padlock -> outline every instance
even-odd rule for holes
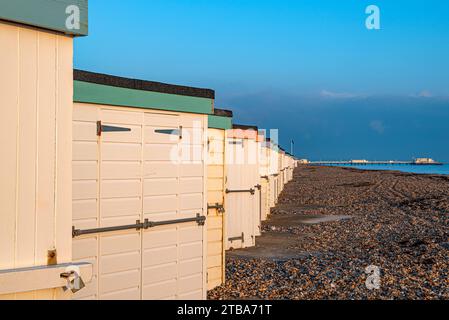
[[[84,288],[85,284],[80,275],[80,271],[79,267],[75,266],[68,266],[63,274],[62,272],[60,276],[60,277],[66,279],[67,283],[63,288],[64,291],[71,290],[73,294]]]
[[[70,282],[71,286],[71,289],[72,293],[76,293],[77,292],[85,287],[85,285],[84,281],[83,281],[81,276],[77,276]]]

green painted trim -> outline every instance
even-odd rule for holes
[[[0,19],[42,28],[65,33],[66,34],[81,36],[88,34],[88,0],[0,0]],[[66,20],[71,15],[66,13],[66,8],[71,5],[76,5],[80,10],[80,29],[76,30],[69,30],[66,25]]]
[[[193,113],[206,114],[213,114],[213,99],[178,95],[139,90],[117,87],[103,85],[80,81],[74,81],[74,102],[131,107],[172,111]]]
[[[225,130],[232,129],[232,118],[228,117],[219,116],[213,115],[209,115],[208,118],[208,127],[210,128],[221,129]]]

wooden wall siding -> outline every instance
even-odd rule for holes
[[[283,170],[282,172],[283,167],[282,152],[280,149],[278,153],[277,152],[278,162],[278,172],[279,174],[277,178],[277,189],[278,195],[277,194],[278,198],[283,189]]]
[[[275,191],[273,171],[273,167],[274,167],[272,163],[273,161],[273,156],[272,156],[274,152],[271,148],[269,144],[268,144],[266,148],[268,166],[267,164],[268,187],[267,196],[267,200],[269,208],[274,207],[275,203]],[[268,215],[270,212],[270,210],[268,210]]]
[[[260,181],[261,189],[260,193],[261,197],[261,218],[260,216],[261,221],[266,221],[269,214],[270,207],[269,206],[268,197],[269,187],[268,180],[266,179],[261,179]]]
[[[270,148],[270,169],[269,171],[270,175],[279,174],[279,157],[278,153],[274,148]]]
[[[2,164],[0,168],[0,269],[47,265],[47,250],[56,249],[58,263],[71,262],[71,117],[73,77],[72,70],[72,42],[71,38],[29,28],[24,28],[0,22],[0,104],[1,108],[0,127],[0,144],[2,148]],[[61,297],[62,289],[16,294],[8,297],[20,299],[26,298],[47,299]]]
[[[226,214],[219,213],[217,209],[208,209],[207,226],[207,263],[208,291],[224,283],[225,277],[225,269],[224,236],[225,218]],[[225,147],[225,131],[218,129],[212,129],[208,128],[208,173],[207,177],[208,193],[208,203],[212,205],[217,204],[224,204],[224,181],[225,169],[224,165]]]
[[[287,159],[287,180],[288,182],[292,180],[293,169],[294,165],[293,164],[293,160],[291,156],[288,156]]]
[[[75,103],[73,128],[74,132],[73,223],[78,228],[90,228],[131,224],[138,220],[162,221],[190,217],[194,217],[197,213],[205,214],[205,143],[207,116],[113,107]],[[154,228],[143,231],[127,231],[80,237],[74,240],[74,260],[93,262],[94,274],[92,282],[75,296],[76,299],[202,299],[206,297],[205,227],[199,227],[195,222]],[[100,139],[96,134],[96,123],[99,119],[103,124],[131,128],[129,132],[104,132]],[[155,129],[176,129],[183,126],[183,138],[180,142],[178,135],[156,134]],[[201,153],[197,159],[192,159],[194,149]],[[195,133],[200,139],[195,141],[187,139]]]
[[[268,195],[268,200],[269,206],[270,208],[275,206],[276,204],[276,178],[273,176],[269,176],[268,187],[269,190]]]
[[[247,165],[247,169],[249,172],[249,185],[255,189],[255,193],[253,197],[253,201],[254,227],[254,232],[255,236],[261,236],[261,224],[262,212],[263,208],[261,206],[261,192],[255,187],[261,184],[260,173],[260,150],[261,142],[257,140],[258,136],[256,134],[256,139],[248,139],[248,154],[249,164]]]
[[[261,205],[262,203],[262,212],[261,221],[265,221],[270,212],[270,204],[269,200],[270,196],[269,194],[270,190],[269,185],[269,174],[270,158],[269,149],[260,142],[260,152],[259,171],[259,175],[266,178],[260,178],[262,200]]]
[[[279,194],[279,176],[275,176],[279,174],[280,174],[279,167],[279,153],[273,145],[270,149],[270,168],[269,170],[271,182],[270,180],[270,206],[272,207],[277,203],[277,199]]]
[[[283,165],[282,165],[284,170],[283,173],[283,178],[284,186],[288,181],[288,159],[286,154],[283,154],[282,159]]]

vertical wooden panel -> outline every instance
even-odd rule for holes
[[[0,143],[2,150],[2,164],[0,167],[0,204],[1,208],[0,221],[0,269],[14,268],[15,247],[16,195],[17,156],[17,134],[18,112],[17,108],[18,98],[18,28],[16,27],[0,23],[0,68],[1,72],[0,81],[0,104],[1,108],[0,125]]]
[[[14,300],[15,298],[15,294],[8,294],[6,295],[0,295],[0,301],[5,300]]]
[[[72,206],[71,202],[72,188],[72,123],[73,91],[73,46],[72,39],[68,37],[58,37],[57,52],[57,60],[58,64],[57,75],[57,96],[56,115],[57,119],[56,136],[56,169],[57,180],[56,187],[56,244],[58,252],[58,263],[70,262],[72,255],[72,240],[71,236],[72,216]]]
[[[35,299],[38,300],[50,300],[54,299],[55,295],[55,290],[58,290],[56,289],[48,289],[46,290],[40,290],[36,292]]]
[[[71,262],[71,118],[73,81],[72,76],[72,42],[71,38],[29,28],[24,28],[0,23],[0,103],[2,107],[0,121],[0,144],[2,148],[2,166],[0,166],[0,269],[47,264],[47,251],[55,246],[55,231],[59,233],[58,262]],[[67,298],[66,295],[56,294],[62,290],[49,289],[15,294],[5,297],[20,299],[51,299],[57,297]],[[56,167],[60,178],[56,181],[60,189],[55,196]],[[55,159],[55,152],[57,143],[59,152],[58,164]],[[58,105],[58,115],[56,115],[56,105]],[[56,215],[59,223],[55,225]]]
[[[203,171],[202,175],[203,181],[203,191],[202,189],[203,197],[203,206],[201,214],[207,216],[207,170],[207,163],[206,161],[208,153],[207,147],[208,125],[208,116],[203,115],[203,121],[201,129],[202,133],[202,142],[201,140],[203,155]],[[207,300],[207,221],[206,226],[202,228],[202,254],[201,258],[202,262],[201,270],[202,282],[201,293],[199,299]]]
[[[35,245],[34,241],[35,233],[36,175],[36,152],[37,148],[36,143],[37,91],[37,42],[38,36],[36,32],[22,27],[19,31],[19,41],[20,45],[19,58],[19,111],[18,168],[18,197],[17,220],[16,250],[16,267],[23,267],[34,265]]]
[[[41,33],[39,37],[38,60],[38,107],[37,148],[37,184],[36,221],[36,265],[44,265],[47,261],[47,251],[55,247],[54,237],[55,231],[55,207],[54,202],[55,172],[55,145],[56,141],[55,132],[56,118],[55,103],[56,91],[55,93],[56,73],[56,54],[55,50],[56,36],[48,33]],[[43,297],[48,298],[48,292]]]
[[[268,180],[269,172],[269,148],[266,147],[265,142],[259,144],[260,146],[259,172],[260,176],[266,178],[261,178],[262,192],[262,218],[262,222],[266,220],[269,213],[270,206],[269,199],[270,199],[269,192],[269,184]]]
[[[224,282],[224,221],[225,215],[221,214],[215,209],[208,210],[207,227],[207,277],[208,275],[207,283],[208,291],[220,285]],[[208,204],[214,204],[217,202],[224,205],[224,169],[225,131],[218,129],[208,129],[208,144],[209,148],[208,153],[208,177],[207,181],[208,193]]]

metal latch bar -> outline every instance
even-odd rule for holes
[[[243,244],[244,242],[244,233],[242,232],[241,236],[235,237],[231,237],[227,239],[232,242],[234,241],[241,240]]]
[[[200,214],[196,214],[198,215],[194,218],[187,218],[181,219],[171,220],[156,222],[148,222],[150,225],[146,228],[150,228],[159,226],[177,224],[181,223],[196,222],[199,226],[203,226],[205,225],[206,217],[204,216],[200,216]]]
[[[73,226],[72,229],[72,236],[73,238],[84,235],[90,234],[103,233],[117,231],[130,230],[134,229],[138,230],[151,228],[159,226],[177,224],[181,223],[196,222],[200,226],[204,226],[207,217],[197,214],[197,216],[193,218],[188,218],[172,220],[162,221],[158,222],[150,221],[146,218],[144,222],[136,221],[136,224],[108,227],[88,229],[83,230],[77,229]]]
[[[259,222],[262,221],[262,186],[259,184],[258,184],[254,187],[259,190]],[[259,228],[261,231],[261,226],[259,223]]]
[[[223,204],[215,203],[217,204],[211,205],[208,204],[208,210],[213,209],[218,209],[216,210],[220,213],[224,213],[225,211]]]
[[[225,191],[227,194],[230,193],[251,193],[249,194],[254,195],[255,193],[255,189],[253,188],[249,189],[235,190],[226,189]]]

